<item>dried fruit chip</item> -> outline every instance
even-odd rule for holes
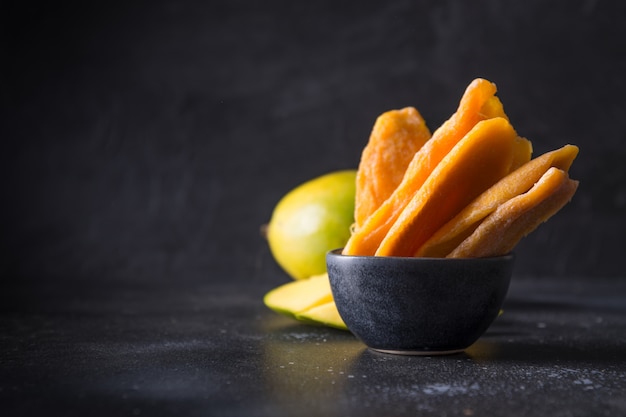
[[[376,256],[414,256],[425,241],[476,197],[508,173],[512,163],[515,144],[518,136],[508,121],[502,117],[478,122],[474,127],[446,156],[435,169],[424,184],[407,205],[379,246]]]
[[[418,251],[417,256],[426,257],[445,257],[473,232],[483,219],[493,212],[500,205],[522,193],[527,192],[551,166],[567,171],[578,154],[578,147],[571,145],[567,145],[559,149],[544,154],[525,164],[495,184],[477,198],[445,225],[438,230]]]
[[[355,219],[357,228],[390,196],[402,180],[407,167],[415,154],[431,136],[430,132],[418,111],[413,106],[402,109],[385,112],[377,118],[368,142],[362,153],[357,173],[355,208]]]
[[[467,88],[461,100],[457,111],[439,128],[434,132],[432,138],[416,153],[409,164],[401,182],[386,201],[361,224],[356,227],[344,249],[344,254],[353,255],[374,255],[383,239],[402,211],[438,164],[461,139],[480,121],[495,117],[499,117],[507,119],[499,99],[495,97],[496,87],[493,83],[483,79],[476,79]]]
[[[570,179],[567,173],[557,168],[550,168],[528,192],[513,198],[501,205],[480,224],[473,233],[448,255],[448,257],[485,257],[502,255],[511,251],[521,239],[533,231],[542,223],[546,221],[570,201],[578,186],[578,182]]]

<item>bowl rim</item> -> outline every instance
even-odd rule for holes
[[[457,258],[435,257],[413,257],[391,256],[363,255],[346,255],[342,253],[343,248],[337,248],[327,252],[326,257],[332,257],[350,259],[357,259],[370,260],[374,259],[379,260],[382,262],[394,260],[400,262],[442,262],[444,261],[449,263],[454,262],[477,262],[484,261],[507,260],[514,260],[516,256],[514,251],[506,254],[488,257],[473,257]]]

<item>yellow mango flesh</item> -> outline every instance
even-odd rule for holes
[[[348,329],[339,315],[332,297],[332,293],[329,280],[328,275],[325,273],[305,279],[291,282],[282,285],[270,291],[265,295],[264,300],[265,305],[276,312],[305,322],[333,327],[339,329],[346,330]]]
[[[263,299],[266,306],[277,312],[294,318],[297,314],[310,309],[321,304],[327,303],[333,300],[328,275],[325,273],[305,279],[291,282],[282,285],[268,292]]]
[[[348,330],[337,309],[334,301],[332,301],[327,303],[315,306],[303,312],[296,314],[296,318],[300,320],[336,328],[343,330]]]

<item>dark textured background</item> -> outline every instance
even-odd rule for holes
[[[267,281],[269,286],[287,279],[274,263],[258,231],[279,198],[293,186],[328,171],[356,166],[376,116],[386,110],[412,105],[420,110],[433,129],[453,112],[466,85],[478,75],[494,81],[517,132],[533,141],[536,155],[572,142],[582,149],[570,173],[581,182],[579,191],[570,205],[518,246],[517,275],[623,277],[621,261],[625,251],[626,161],[626,56],[624,52],[626,2],[605,0],[445,1],[342,2],[223,1],[84,2],[76,4],[3,2],[0,17],[2,36],[0,148],[1,205],[0,228],[0,274],[4,280],[82,280],[148,282]]]

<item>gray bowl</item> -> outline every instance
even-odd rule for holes
[[[477,340],[487,329],[498,315],[508,290],[514,262],[514,254],[496,257],[454,259],[357,256],[341,255],[341,248],[328,253],[326,259],[332,292],[339,313],[351,332],[369,347],[375,350],[389,353],[421,355],[449,354],[463,351]]]

